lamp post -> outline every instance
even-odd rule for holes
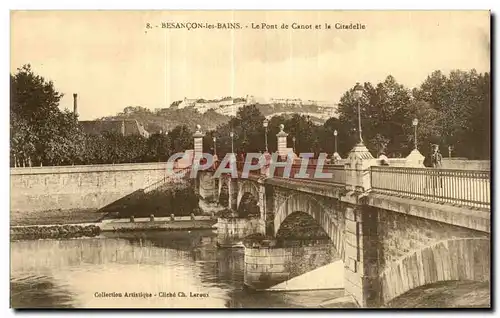
[[[292,137],[293,145],[293,151],[295,154],[296,149],[295,151],[296,147],[295,148],[296,137],[294,136]]]
[[[337,130],[334,130],[334,134],[335,146],[335,153],[337,153],[337,137],[338,133]]]
[[[214,156],[218,155],[216,153],[216,137],[215,136],[211,139],[213,139],[214,149]]]
[[[230,132],[231,142],[231,152],[234,156],[234,132],[232,131]]]
[[[267,139],[268,129],[268,124],[269,122],[267,118],[266,119],[265,118],[263,122],[263,126],[265,129],[265,149],[268,154],[268,143]]]
[[[414,149],[416,150],[418,149],[417,136],[417,131],[418,119],[416,118],[414,119],[413,119],[412,123],[414,127],[414,144],[415,142]]]
[[[359,82],[355,84],[354,91],[354,97],[356,101],[357,105],[358,115],[358,123],[359,139],[359,143],[362,144],[363,144],[362,133],[361,123],[360,108],[360,99],[362,95],[364,90],[363,86],[361,86]]]

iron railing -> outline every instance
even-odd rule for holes
[[[442,203],[478,208],[490,209],[490,171],[484,171],[460,170],[444,169],[422,168],[390,167],[385,167],[375,166],[371,168],[371,186],[373,191],[395,195],[404,196]]]

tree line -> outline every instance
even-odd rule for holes
[[[276,151],[279,126],[283,123],[288,136],[288,147],[294,147],[296,152],[333,153],[335,149],[334,131],[337,130],[337,150],[344,158],[358,140],[358,124],[357,105],[361,111],[362,133],[365,144],[374,155],[384,150],[390,156],[406,156],[414,148],[414,128],[411,120],[417,119],[418,147],[423,154],[427,153],[431,143],[439,144],[446,157],[448,146],[452,147],[452,156],[473,159],[490,159],[490,73],[454,70],[448,76],[437,70],[429,75],[419,87],[410,90],[399,83],[390,75],[381,83],[363,83],[363,95],[355,100],[353,89],[344,93],[340,100],[337,118],[332,117],[320,126],[314,124],[307,116],[296,114],[289,116],[274,116],[269,121],[267,132],[268,148],[271,152]],[[63,95],[56,90],[53,83],[34,73],[29,65],[25,65],[10,76],[10,138],[10,152],[11,166],[24,166],[121,163],[165,161],[174,153],[193,148],[194,125],[179,125],[169,131],[154,134],[147,138],[140,136],[126,136],[109,132],[98,135],[86,134],[79,125],[77,116],[68,110],[59,110],[59,103]],[[230,132],[234,133],[232,142],[235,153],[264,152],[266,130],[263,126],[264,116],[257,105],[249,105],[242,108],[226,123],[218,125],[216,129],[206,131],[204,142],[205,151],[216,152],[220,158],[232,150]]]
[[[270,119],[268,127],[268,148],[272,152],[277,150],[277,137],[280,124],[284,124],[284,130],[288,135],[288,147],[294,147],[296,153],[305,152],[319,153],[324,152],[331,154],[335,151],[335,139],[334,132],[337,131],[337,151],[344,158],[359,140],[357,108],[359,104],[362,127],[362,137],[367,148],[376,156],[383,151],[391,157],[406,157],[415,147],[415,127],[417,132],[417,147],[423,155],[429,154],[432,143],[439,145],[442,153],[447,157],[449,148],[453,157],[465,157],[469,159],[490,159],[491,124],[490,109],[490,73],[454,70],[447,76],[440,71],[436,71],[429,75],[418,88],[410,89],[398,83],[393,76],[388,76],[383,82],[375,84],[364,82],[362,96],[356,100],[353,88],[343,94],[338,107],[338,118],[332,117],[320,126],[314,124],[308,116],[297,114],[290,116],[275,116]],[[213,148],[213,136],[217,139],[216,151],[222,155],[231,151],[230,131],[234,133],[233,143],[235,152],[256,152],[264,150],[265,132],[263,125],[264,117],[254,104],[239,110],[236,116],[227,123],[208,133],[203,143]],[[415,118],[418,122],[416,127],[412,124]]]

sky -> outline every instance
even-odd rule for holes
[[[488,11],[36,11],[11,11],[11,73],[24,64],[30,63],[35,72],[54,82],[56,89],[65,94],[59,107],[72,109],[72,93],[78,93],[78,111],[81,119],[87,120],[116,114],[128,106],[143,106],[151,109],[168,107],[172,102],[186,97],[212,99],[228,96],[243,97],[247,95],[268,98],[298,98],[337,102],[344,92],[359,82],[381,83],[387,75],[393,75],[397,81],[410,88],[419,86],[433,70],[448,72],[453,69],[490,71],[490,17]],[[161,22],[239,23],[243,29],[161,29]],[[335,29],[335,23],[366,25],[364,30],[349,30]],[[313,26],[312,30],[291,29],[292,23]],[[277,25],[278,29],[253,29],[252,25]],[[282,23],[290,25],[288,29],[280,29]],[[150,23],[154,29],[146,29],[146,23]],[[316,24],[322,25],[320,30],[314,29]],[[325,29],[325,24],[330,24],[332,29]]]

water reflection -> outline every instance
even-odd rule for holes
[[[54,240],[20,241],[11,243],[11,306],[15,308],[80,307],[101,308],[144,308],[148,307],[171,308],[217,308],[221,307],[242,308],[294,308],[327,306],[328,301],[343,296],[343,290],[331,290],[302,292],[253,292],[244,288],[243,283],[244,262],[242,249],[216,249],[216,234],[210,230],[185,232],[141,232],[113,234],[107,233],[97,238]],[[489,307],[489,283],[459,282],[446,282],[417,289],[395,299],[386,307]],[[143,293],[142,297],[124,297],[125,292]],[[101,297],[114,292],[121,293],[123,297]],[[208,297],[189,297],[190,293],[208,294]],[[175,294],[175,297],[160,297],[161,292]],[[181,297],[183,292],[187,297]]]
[[[29,307],[69,307],[114,308],[125,307],[196,308],[239,307],[244,308],[291,307],[318,306],[321,300],[335,296],[333,291],[290,293],[253,293],[243,288],[243,249],[216,249],[216,233],[209,231],[173,232],[154,232],[105,234],[97,238],[58,240],[17,241],[11,243],[11,303],[14,308]],[[124,297],[125,293],[143,293],[141,297]],[[191,293],[208,294],[208,297],[189,297]],[[161,293],[176,295],[175,297],[160,297]],[[107,293],[115,297],[101,297]],[[123,297],[116,297],[120,292]],[[183,292],[187,297],[181,297]]]

